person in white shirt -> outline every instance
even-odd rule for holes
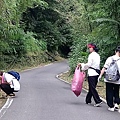
[[[114,82],[110,81],[107,81],[105,77],[104,76],[104,81],[106,84],[106,98],[107,104],[109,108],[108,109],[109,111],[113,111],[118,110],[120,113],[119,106],[120,102],[119,93],[120,79],[119,80]],[[112,60],[115,60],[117,64],[119,73],[120,75],[120,46],[118,46],[115,51],[115,55],[108,57],[104,65],[104,66],[101,71],[100,75],[98,79],[99,81],[102,77],[102,76],[105,72],[112,62]]]
[[[18,80],[13,76],[12,75],[5,72],[0,71],[0,88],[6,93],[6,97],[9,96],[14,97],[15,95],[14,91],[15,92],[18,92],[20,89],[20,84]]]
[[[83,71],[88,70],[88,78],[89,90],[86,97],[86,104],[90,104],[91,102],[92,96],[96,104],[94,106],[98,107],[99,106],[102,104],[102,100],[100,98],[96,89],[96,86],[98,82],[98,78],[100,73],[100,57],[98,53],[98,49],[96,45],[92,43],[91,43],[86,46],[90,49],[89,50],[90,53],[88,57],[88,62],[86,63],[79,63],[78,66],[81,66]]]

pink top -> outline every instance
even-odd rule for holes
[[[7,82],[4,80],[4,76],[2,74],[2,79],[1,83],[3,84]]]

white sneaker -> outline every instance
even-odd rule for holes
[[[103,103],[101,101],[100,103],[98,103],[93,106],[98,107]]]
[[[119,105],[116,103],[115,102],[114,108],[115,110],[119,110]]]
[[[120,109],[118,109],[119,114],[120,113]]]
[[[116,109],[114,108],[115,107],[111,108],[109,106],[108,110],[112,112]]]

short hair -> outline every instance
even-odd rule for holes
[[[120,53],[120,46],[118,46],[115,51]]]

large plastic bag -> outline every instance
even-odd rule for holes
[[[77,97],[79,96],[82,90],[83,82],[85,78],[85,72],[81,72],[80,67],[76,67],[74,75],[72,81],[71,88],[74,93]]]

